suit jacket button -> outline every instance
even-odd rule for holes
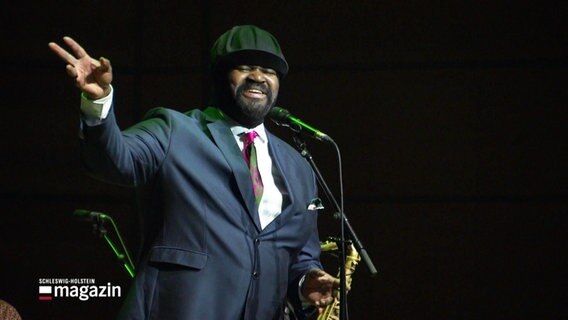
[[[255,271],[253,272],[253,276],[255,279],[258,278],[259,274],[259,272]]]

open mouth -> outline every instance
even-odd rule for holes
[[[254,99],[261,99],[265,97],[266,97],[266,95],[262,90],[258,89],[251,89],[244,90],[243,95],[246,97]]]

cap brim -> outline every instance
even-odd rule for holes
[[[232,52],[224,56],[217,62],[217,66],[220,67],[231,68],[238,65],[251,65],[274,69],[281,77],[285,76],[288,72],[288,64],[284,59],[272,53],[260,50],[252,50],[246,49]]]

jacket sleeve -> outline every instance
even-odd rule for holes
[[[300,286],[306,273],[310,270],[316,268],[324,270],[318,258],[314,258],[312,255],[308,254],[309,251],[316,250],[319,252],[319,240],[317,242],[318,247],[311,250],[304,250],[299,256],[298,262],[293,265],[291,273],[296,275],[290,278],[288,290],[288,299],[294,310],[294,313],[298,319],[308,319],[317,309],[313,306],[307,306],[302,303],[302,299],[300,298],[301,290]]]
[[[321,247],[317,223],[318,215],[310,212],[312,229],[311,230],[309,239],[291,264],[288,291],[288,299],[291,305],[293,306],[295,315],[299,319],[307,319],[316,311],[316,307],[310,306],[306,307],[303,303],[300,297],[301,291],[300,284],[308,271],[315,268],[321,269],[323,270],[320,260]],[[313,178],[314,191],[314,195],[318,194],[315,185],[315,174],[310,170]]]
[[[121,132],[112,107],[108,116],[100,125],[90,126],[83,123],[83,138],[81,142],[81,160],[90,175],[98,179],[115,184],[129,186],[138,186],[148,182],[156,172],[167,154],[171,133],[171,120],[167,113],[160,109],[155,109],[149,112],[145,120],[128,129]]]

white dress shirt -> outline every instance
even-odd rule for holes
[[[244,145],[241,136],[245,133],[251,131],[257,132],[258,136],[253,142],[256,149],[257,159],[257,163],[263,186],[263,192],[258,210],[262,230],[281,213],[283,200],[283,195],[277,186],[274,178],[273,165],[272,160],[269,154],[268,145],[268,141],[264,125],[263,124],[251,129],[246,128],[235,124],[230,127],[242,153]]]

